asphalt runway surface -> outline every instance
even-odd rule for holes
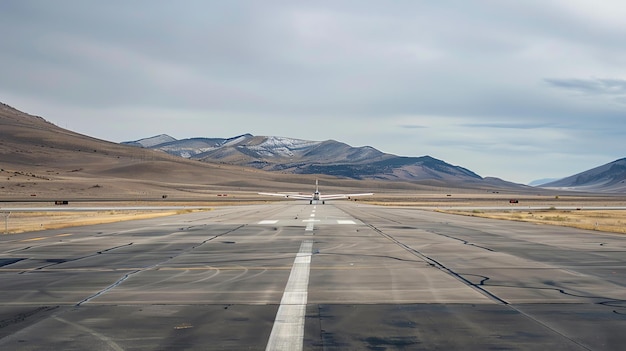
[[[340,201],[315,206],[299,201],[262,205],[224,207],[209,211],[145,220],[0,236],[0,350],[572,350],[621,350],[626,343],[626,237],[562,227],[457,216],[409,208],[387,208]]]

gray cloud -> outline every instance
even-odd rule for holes
[[[429,127],[419,125],[407,124],[403,124],[398,126],[402,127],[400,128],[409,129],[424,129]]]
[[[230,136],[246,132],[281,135],[320,140],[333,138],[357,145],[369,145],[402,155],[430,154],[481,173],[520,181],[568,175],[583,165],[594,166],[625,156],[619,145],[625,111],[626,43],[623,39],[625,11],[618,1],[593,2],[527,1],[522,3],[454,0],[445,2],[383,1],[249,1],[227,2],[189,1],[174,3],[166,1],[25,1],[7,0],[0,2],[0,32],[9,34],[0,37],[0,100],[90,135],[114,141],[135,139],[165,132],[180,137],[203,136]],[[522,175],[512,162],[527,162],[527,174]],[[545,77],[603,77],[593,79]]]
[[[553,125],[548,123],[521,123],[512,122],[508,123],[477,123],[463,124],[464,127],[481,128],[509,129],[541,129],[546,128],[553,127]]]
[[[545,79],[546,82],[552,86],[563,89],[587,95],[593,95],[613,97],[620,99],[626,98],[626,80],[622,79]]]

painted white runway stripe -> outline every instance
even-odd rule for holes
[[[337,223],[340,224],[357,224],[354,221],[350,220],[337,220]]]
[[[279,221],[277,220],[263,220],[259,222],[257,223],[259,224],[275,224]]]
[[[314,227],[314,222],[309,222],[306,227],[305,230],[306,231],[313,231]]]
[[[294,261],[292,268],[275,320],[265,351],[274,350],[293,350],[297,351],[303,349],[304,328],[308,290],[309,275],[313,241],[311,240],[306,240],[301,243],[300,249]]]

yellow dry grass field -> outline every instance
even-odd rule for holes
[[[71,212],[11,212],[9,216],[7,212],[0,213],[0,233],[7,234],[14,234],[18,233],[51,229],[57,229],[78,226],[110,223],[122,221],[144,219],[160,217],[186,213],[200,210],[183,209],[181,210],[155,210],[151,211],[147,210],[114,210]]]
[[[487,218],[538,223],[543,224],[555,225],[607,232],[626,234],[626,210],[566,210],[548,209],[544,210],[510,211],[457,210],[437,210],[440,212]]]

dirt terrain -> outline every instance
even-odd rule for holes
[[[0,212],[2,233],[7,234],[15,234],[23,232],[29,232],[41,230],[66,228],[76,226],[111,223],[121,221],[142,219],[173,215],[188,212],[187,210],[149,211],[141,211],[131,210],[127,211],[113,210],[107,211],[67,212],[56,211],[52,212]]]

